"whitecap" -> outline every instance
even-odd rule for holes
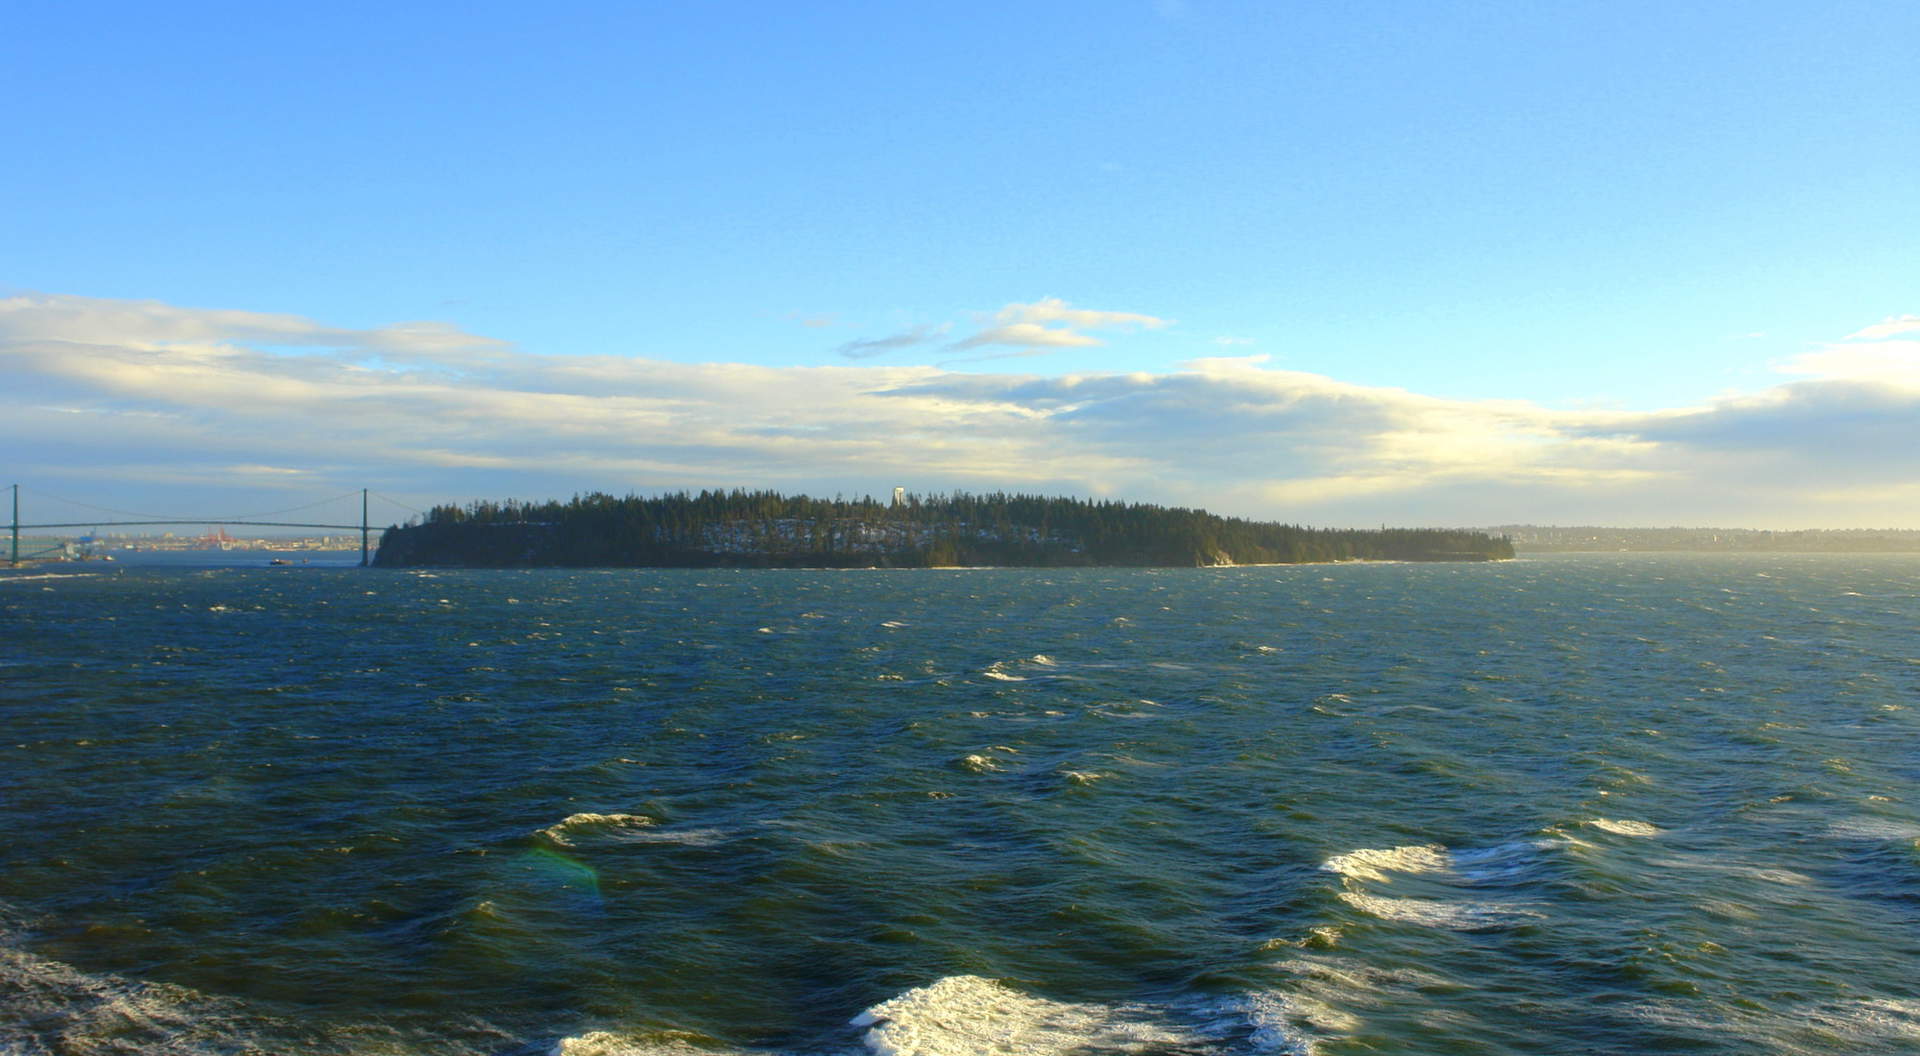
[[[675,1036],[655,1037],[651,1038],[621,1035],[605,1031],[591,1031],[580,1035],[561,1038],[549,1051],[549,1056],[714,1056],[714,1050],[696,1045]]]
[[[142,981],[108,973],[97,974],[11,946],[14,939],[3,926],[10,909],[0,904],[0,991],[6,994],[5,1014],[0,1016],[0,1052],[53,1052],[98,1053],[136,1051],[126,1043],[138,1038],[138,1051],[178,1053],[292,1052],[288,1038],[298,1035],[296,1026],[234,998],[215,995],[172,984]],[[383,1027],[365,1026],[356,1028],[370,1045],[399,1052],[397,1037]]]
[[[877,1056],[957,1056],[992,1053],[1016,1053],[1028,1056],[1085,1052],[1142,1053],[1205,1042],[1203,1036],[1157,1021],[1144,1009],[1056,1001],[1022,993],[979,976],[959,975],[915,988],[871,1007],[850,1021],[853,1026],[865,1028],[865,1046]]]
[[[540,830],[551,842],[570,847],[575,836],[592,835],[613,840],[632,839],[645,829],[655,824],[654,819],[641,815],[582,812],[571,815],[559,823]]]
[[[1319,869],[1351,878],[1388,882],[1386,871],[1410,874],[1431,873],[1449,868],[1451,859],[1447,848],[1437,844],[1380,849],[1364,848],[1331,857],[1321,863]]]
[[[1541,918],[1542,914],[1521,906],[1493,901],[1448,901],[1429,899],[1380,897],[1355,891],[1342,891],[1338,897],[1346,903],[1381,919],[1451,930],[1473,930],[1509,926]]]
[[[1360,1027],[1358,1020],[1322,1002],[1278,993],[1257,993],[1224,1000],[1221,1007],[1243,1019],[1247,1043],[1258,1052],[1279,1054],[1283,1056],[1314,1056],[1319,1050],[1315,1038],[1300,1031],[1296,1024],[1303,1022],[1321,1030],[1350,1033]]]
[[[1596,818],[1587,820],[1583,824],[1611,834],[1636,837],[1653,837],[1661,834],[1663,830],[1647,822],[1627,819],[1617,819]]]

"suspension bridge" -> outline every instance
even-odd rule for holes
[[[225,528],[243,526],[283,529],[305,529],[360,533],[360,563],[363,568],[371,562],[369,502],[373,495],[369,488],[359,489],[360,513],[359,523],[328,523],[317,521],[276,519],[335,504],[354,496],[353,492],[288,509],[230,517],[179,517],[111,509],[51,496],[42,496],[54,501],[103,513],[118,519],[96,519],[56,522],[24,523],[20,516],[20,484],[11,485],[12,496],[8,559],[10,566],[66,550],[64,543],[21,554],[22,531],[52,531],[88,529],[97,534],[102,529],[183,525],[209,525],[208,540],[231,541],[225,532]],[[417,514],[422,511],[385,496],[378,496],[382,501]]]

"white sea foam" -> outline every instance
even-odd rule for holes
[[[1355,879],[1389,882],[1387,871],[1410,874],[1431,873],[1449,868],[1451,861],[1448,849],[1438,844],[1383,848],[1364,848],[1331,857],[1320,865],[1319,869]]]
[[[1343,891],[1339,896],[1342,901],[1381,919],[1453,930],[1474,930],[1510,926],[1543,917],[1539,912],[1517,905],[1494,901],[1458,901],[1416,898],[1387,898],[1354,891]]]
[[[1224,1010],[1241,1018],[1244,1024],[1247,1044],[1257,1052],[1288,1056],[1314,1056],[1319,1050],[1316,1038],[1302,1031],[1299,1024],[1305,1022],[1319,1028],[1348,1034],[1359,1026],[1359,1021],[1319,1001],[1278,993],[1258,993],[1225,1000],[1221,1005]]]
[[[1653,837],[1661,834],[1663,830],[1647,822],[1627,819],[1617,819],[1596,818],[1585,821],[1585,825],[1611,834],[1636,837]]]
[[[571,847],[575,838],[589,835],[610,840],[635,839],[656,823],[652,818],[640,815],[581,812],[571,815],[559,823],[541,830],[542,834],[554,843]]]
[[[1367,884],[1391,884],[1395,876],[1433,875],[1448,886],[1468,886],[1478,883],[1504,880],[1531,867],[1531,854],[1540,845],[1532,842],[1518,842],[1456,853],[1439,844],[1414,845],[1385,848],[1364,848],[1334,856],[1322,863],[1320,869],[1341,875],[1343,888],[1338,897],[1347,904],[1380,919],[1454,930],[1472,930],[1513,925],[1541,917],[1540,913],[1522,904],[1473,898],[1388,897],[1368,891]]]
[[[292,1051],[286,1039],[300,1035],[293,1026],[241,1001],[170,984],[144,982],[111,974],[86,972],[65,963],[15,948],[12,937],[0,928],[0,994],[5,994],[4,1013],[0,1013],[0,1053],[60,1053],[89,1056],[139,1051],[187,1056],[222,1053]],[[364,1045],[354,1051],[404,1051],[397,1036],[386,1028],[366,1025],[356,1028]],[[8,914],[0,905],[0,920]]]
[[[1835,838],[1871,841],[1900,841],[1920,839],[1920,824],[1894,819],[1867,817],[1861,817],[1835,822],[1829,826],[1828,835]]]
[[[549,1051],[549,1056],[715,1056],[714,1050],[697,1045],[678,1037],[670,1036],[643,1037],[622,1035],[604,1031],[591,1031],[581,1035],[561,1038]]]
[[[1024,677],[1007,673],[1002,669],[998,663],[989,667],[982,672],[985,678],[1006,682],[1020,682],[1027,681]]]
[[[1193,1046],[1206,1040],[1201,1035],[1158,1021],[1145,1009],[1056,1001],[1019,992],[985,978],[961,974],[907,991],[868,1009],[850,1022],[865,1029],[864,1044],[878,1056],[977,1056],[981,1054],[1015,1054],[1037,1056],[1085,1052],[1132,1053],[1158,1051],[1170,1046]]]
[[[1822,1056],[1834,1052],[1911,1052],[1920,1037],[1920,1001],[1906,998],[1874,997],[1853,1000],[1768,1007],[1758,1005],[1703,1007],[1696,1003],[1650,1002],[1631,1007],[1626,1011],[1636,1019],[1718,1040],[1731,1039],[1746,1042],[1753,1050],[1802,1056]]]

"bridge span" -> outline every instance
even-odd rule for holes
[[[247,526],[314,529],[341,531],[359,531],[361,538],[361,567],[370,565],[370,523],[368,515],[370,489],[360,488],[361,515],[359,524],[346,524],[271,520],[250,518],[150,517],[137,516],[130,519],[32,523],[23,523],[20,519],[20,484],[13,484],[12,489],[12,514],[9,529],[10,538],[9,565],[16,567],[21,563],[20,540],[22,530],[51,530],[85,528],[147,527],[169,525],[206,524],[225,526]]]

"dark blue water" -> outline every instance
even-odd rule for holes
[[[0,577],[0,1051],[11,1053],[1401,1053],[1920,1052],[1920,559],[1907,556],[1603,555],[1479,565],[1356,565],[1196,570],[409,572],[330,568],[96,566]]]

